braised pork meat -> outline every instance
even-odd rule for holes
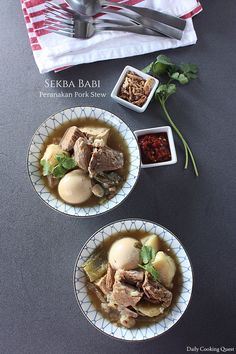
[[[68,128],[64,134],[59,144],[63,150],[68,152],[72,150],[76,141],[79,137],[85,138],[86,137],[77,126],[73,126],[69,128]]]
[[[105,146],[97,148],[94,148],[90,162],[88,168],[90,177],[93,177],[104,171],[113,171],[122,168],[124,164],[124,158],[123,153],[120,152],[112,149],[105,145]]]

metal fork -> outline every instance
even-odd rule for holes
[[[93,18],[86,19],[82,19],[80,15],[75,15],[73,11],[69,9],[64,9],[59,6],[58,5],[46,2],[45,4],[46,8],[45,19],[45,27],[49,32],[53,32],[59,34],[73,38],[77,38],[84,39],[89,38],[95,34],[95,32],[104,31],[122,31],[145,35],[160,36],[158,32],[148,29],[142,26],[129,21],[116,20],[104,19],[103,20],[99,19],[94,20]]]

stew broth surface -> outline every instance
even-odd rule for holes
[[[123,178],[123,182],[120,185],[118,191],[121,189],[128,176],[130,165],[130,158],[129,149],[127,144],[125,140],[116,128],[109,124],[105,122],[92,118],[84,118],[76,119],[76,118],[72,120],[64,123],[56,128],[46,139],[43,144],[41,151],[39,162],[40,169],[42,173],[42,177],[46,186],[55,197],[64,202],[60,197],[57,189],[57,185],[54,189],[49,186],[47,177],[44,177],[43,174],[42,166],[40,165],[40,161],[43,156],[47,146],[50,144],[57,144],[60,140],[64,134],[66,130],[72,126],[76,126],[79,128],[89,127],[106,128],[110,129],[107,145],[111,148],[118,151],[122,152],[124,156],[124,167],[115,171]],[[102,198],[99,198],[94,195],[92,195],[89,200],[76,206],[83,207],[92,207],[98,205],[101,201]]]
[[[136,324],[133,328],[139,328],[147,326],[153,323],[157,323],[167,316],[167,315],[172,309],[176,304],[181,291],[182,283],[182,275],[180,271],[180,266],[177,257],[165,241],[163,240],[157,235],[159,239],[159,250],[164,252],[168,255],[174,260],[176,267],[176,272],[173,281],[173,288],[169,290],[172,292],[173,296],[172,302],[169,308],[165,309],[164,313],[156,317],[151,318],[143,316],[139,316],[136,319]],[[104,241],[102,243],[94,252],[98,249],[102,249],[108,258],[108,253],[111,246],[115,241],[121,239],[125,237],[131,237],[136,239],[139,241],[144,237],[154,234],[145,231],[139,230],[133,230],[129,231],[123,231],[112,235]],[[88,295],[96,310],[102,314],[104,318],[116,324],[104,310],[103,310],[101,306],[101,302],[93,291],[87,286]],[[122,325],[117,324],[118,326]]]

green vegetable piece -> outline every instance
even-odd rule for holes
[[[67,170],[63,168],[59,163],[57,166],[55,166],[52,172],[52,173],[54,176],[55,177],[59,179],[63,177],[66,174]]]
[[[76,161],[71,157],[67,155],[63,154],[58,154],[56,157],[57,160],[61,166],[67,170],[70,170],[76,167],[77,165]]]
[[[177,89],[175,84],[168,84],[167,87],[167,97],[168,97],[173,94],[177,92],[176,91]]]
[[[57,161],[60,163],[65,160],[65,159],[67,155],[63,154],[57,154],[56,157]]]
[[[107,258],[106,254],[104,250],[98,249],[88,259],[84,264],[83,266],[82,266],[86,274],[91,282],[93,282],[97,280],[103,276],[106,273],[107,269]]]
[[[159,275],[156,269],[152,266],[151,262],[155,259],[156,251],[152,247],[143,245],[145,246],[142,246],[140,253],[141,258],[144,265],[139,265],[139,267],[140,267],[151,274],[154,280],[157,280],[159,276]]]
[[[147,264],[145,267],[147,272],[149,272],[152,276],[154,280],[158,280],[159,278],[159,274],[157,270],[150,264]]]
[[[180,74],[178,80],[180,83],[181,84],[187,84],[189,81],[187,77],[183,74]]]
[[[145,67],[142,71],[145,73],[149,74],[151,72],[152,66],[154,62],[151,63]]]
[[[52,170],[52,166],[50,164],[47,160],[42,160],[41,159],[40,164],[43,168],[43,176],[47,176],[51,174]]]
[[[197,74],[198,70],[197,66],[194,64],[181,64],[180,66],[180,70],[181,69],[183,73],[191,73],[189,72],[196,74]]]
[[[143,269],[152,275],[152,276],[154,280],[158,280],[159,278],[159,274],[157,270],[149,263],[145,265],[140,265],[139,263],[139,267]]]
[[[151,247],[147,246],[144,245],[141,249],[141,250],[140,254],[143,262],[145,264],[149,263],[151,261],[152,255]]]
[[[178,81],[179,79],[180,74],[178,72],[174,72],[173,74],[172,72],[171,78]]]
[[[167,100],[168,97],[176,92],[176,85],[174,84],[161,84],[157,89],[155,93],[155,98],[158,99],[159,99],[160,96],[164,101]]]
[[[151,262],[154,260],[157,252],[156,251],[153,247],[149,247],[151,248]]]
[[[77,165],[76,161],[72,158],[70,157],[66,157],[61,163],[62,167],[66,169],[66,170],[70,170],[76,167]]]
[[[156,59],[156,60],[152,65],[151,69],[152,73],[156,76],[160,76],[164,74],[167,74],[169,68],[173,66],[174,65],[167,56],[163,55],[159,55]]]

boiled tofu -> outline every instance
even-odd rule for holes
[[[84,133],[88,135],[87,136],[91,137],[95,140],[96,139],[102,139],[106,145],[107,143],[107,142],[110,130],[109,128],[97,127],[93,127],[88,126],[90,127],[84,127],[79,129]]]

